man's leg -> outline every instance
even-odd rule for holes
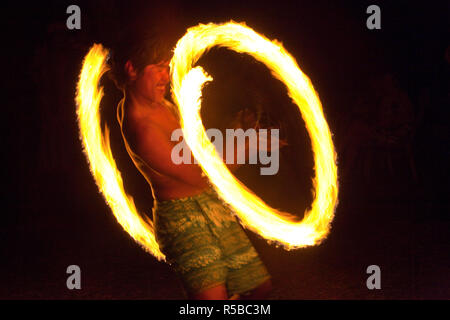
[[[262,299],[268,295],[271,289],[271,277],[252,244],[241,227],[237,223],[231,227],[222,230],[223,239],[222,244],[224,255],[224,259],[228,267],[227,284],[227,288],[231,294],[239,294],[241,299]]]
[[[259,300],[267,298],[267,297],[270,293],[272,289],[272,283],[270,279],[268,279],[263,283],[253,290],[245,294],[241,294],[239,298],[242,300]]]
[[[220,285],[215,287],[214,287],[200,292],[191,294],[189,298],[191,299],[198,300],[227,300],[228,298],[228,294],[225,285]]]
[[[212,233],[196,200],[206,195],[199,195],[188,199],[175,200],[158,205],[154,213],[157,218],[156,229],[157,240],[160,247],[169,262],[180,277],[190,299],[227,299],[226,281],[228,270],[223,258],[222,250],[219,245],[216,238]]]
[[[246,293],[240,295],[238,294],[228,297],[226,286],[222,285],[209,289],[203,291],[198,293],[191,294],[189,298],[195,300],[225,300],[229,299],[234,300],[240,299],[241,300],[256,300],[265,299],[269,294],[272,288],[272,284],[270,279],[269,279],[263,283],[256,288]]]
[[[262,298],[267,295],[271,288],[270,276],[268,272],[249,239],[229,208],[223,204],[216,194],[209,194],[208,199],[203,199],[199,204],[203,210],[204,216],[209,222],[211,233],[216,239],[223,255],[222,260],[227,268],[226,283],[226,287],[231,300],[242,294],[248,294],[255,299]]]

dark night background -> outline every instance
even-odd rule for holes
[[[1,299],[184,299],[181,284],[170,268],[143,251],[118,224],[96,187],[81,149],[75,114],[74,94],[83,57],[94,42],[112,44],[121,28],[143,12],[148,12],[159,23],[183,28],[204,22],[244,21],[256,31],[281,41],[311,80],[319,94],[337,151],[340,189],[338,206],[330,235],[320,246],[291,251],[276,248],[253,234],[249,234],[273,278],[274,288],[270,299],[450,299],[449,174],[450,151],[449,100],[449,6],[447,1],[358,1],[272,1],[265,3],[249,1],[215,3],[194,1],[161,3],[149,1],[64,1],[39,1],[20,6],[12,2],[2,3],[3,54],[3,178],[4,182],[2,220],[0,227],[2,261],[0,295]],[[237,110],[250,101],[262,99],[264,108],[271,118],[281,123],[290,145],[282,151],[279,175],[260,177],[256,168],[246,167],[237,172],[238,177],[273,206],[301,214],[310,203],[312,159],[307,133],[290,104],[284,89],[265,69],[251,59],[214,49],[201,60],[216,80],[205,92],[205,121],[214,126],[220,117],[211,108]],[[114,114],[120,94],[107,79],[103,79],[106,95],[102,102],[103,119],[111,127],[112,147],[127,188],[142,211],[151,213],[152,197],[144,179],[137,174],[123,147]],[[79,264],[82,274],[82,290],[66,289],[66,267]],[[81,30],[68,30],[66,8],[73,3],[81,7]],[[381,7],[381,30],[368,30],[366,9],[372,3]],[[373,263],[381,268],[381,290],[368,290],[366,268]]]

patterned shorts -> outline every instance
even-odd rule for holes
[[[190,293],[197,293],[221,285],[226,285],[229,294],[240,294],[252,290],[270,278],[270,276],[244,231],[233,215],[231,210],[220,200],[213,188],[195,196],[178,199],[156,202],[153,210],[156,233],[156,238],[169,263],[174,267],[176,272],[180,275],[186,289]]]

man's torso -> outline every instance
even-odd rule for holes
[[[205,189],[189,185],[155,170],[150,163],[146,163],[138,153],[135,148],[136,134],[135,128],[145,122],[156,125],[164,134],[164,138],[170,141],[172,132],[180,127],[179,121],[175,113],[170,110],[169,106],[163,106],[150,110],[134,108],[128,105],[123,100],[119,103],[118,110],[118,119],[122,129],[122,133],[127,151],[138,169],[152,187],[153,195],[156,200],[164,200],[173,199],[195,195],[201,193]],[[169,157],[166,161],[172,161]],[[179,170],[184,170],[181,166]]]

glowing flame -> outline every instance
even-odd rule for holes
[[[103,88],[98,88],[98,84],[101,77],[108,69],[106,62],[108,52],[100,45],[94,45],[86,56],[83,65],[78,84],[77,97],[77,111],[80,136],[91,171],[98,186],[119,223],[131,236],[136,241],[147,251],[152,254],[159,260],[164,260],[165,256],[160,250],[155,238],[153,225],[150,220],[144,221],[137,211],[132,198],[125,193],[121,176],[117,168],[111,152],[109,141],[109,129],[105,126],[104,136],[101,131],[99,107],[103,92]]]
[[[279,242],[287,248],[296,248],[319,243],[328,233],[337,202],[337,177],[336,158],[330,132],[323,115],[320,101],[309,79],[301,71],[295,61],[279,43],[270,41],[244,25],[230,22],[222,25],[208,24],[191,28],[177,44],[171,64],[171,73],[174,98],[180,110],[182,127],[184,136],[194,155],[212,182],[220,197],[234,208],[243,225],[269,240]],[[313,181],[315,196],[311,210],[301,222],[295,222],[292,216],[269,207],[242,184],[230,173],[206,135],[200,116],[201,98],[201,89],[205,82],[213,80],[199,67],[191,68],[205,51],[215,45],[223,46],[238,52],[245,52],[266,64],[275,76],[287,85],[288,93],[300,110],[311,138],[314,155],[316,177]],[[98,186],[119,223],[144,249],[160,260],[166,259],[155,239],[153,223],[149,219],[145,221],[137,211],[132,198],[125,193],[121,176],[117,168],[110,149],[108,128],[105,126],[105,135],[101,132],[99,106],[104,91],[97,86],[101,77],[108,69],[106,62],[108,52],[100,45],[94,45],[85,58],[79,80],[76,101],[80,136],[91,171]]]
[[[199,25],[190,29],[177,43],[171,63],[171,73],[173,97],[180,110],[182,128],[184,136],[196,159],[210,179],[221,198],[233,208],[244,226],[267,239],[281,244],[288,249],[296,248],[317,244],[327,236],[337,203],[337,177],[336,156],[329,129],[323,115],[321,103],[308,77],[301,71],[293,57],[278,42],[269,40],[253,31],[244,24],[230,23]],[[315,162],[314,199],[311,211],[305,213],[304,219],[297,223],[292,215],[271,208],[236,179],[230,172],[216,152],[214,147],[207,137],[200,115],[202,86],[213,79],[200,67],[192,68],[205,51],[214,46],[222,46],[238,52],[249,54],[264,64],[271,70],[273,75],[286,85],[289,95],[300,110],[311,139]]]

